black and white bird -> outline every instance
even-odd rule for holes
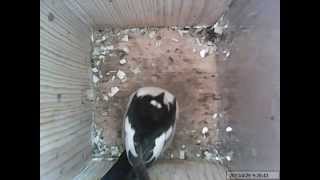
[[[148,180],[149,176],[146,169],[163,153],[171,142],[175,133],[176,121],[178,118],[179,111],[178,107],[178,103],[174,95],[166,90],[156,87],[144,87],[139,89],[130,96],[123,122],[123,127],[122,134],[125,146],[125,152],[122,153],[118,160],[113,166],[102,178],[102,180],[114,180],[131,179]]]

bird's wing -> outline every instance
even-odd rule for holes
[[[128,116],[125,119],[125,145],[127,152],[127,153],[131,152],[133,156],[137,157],[138,155],[134,145],[134,139],[135,131],[132,127],[129,121]]]
[[[172,134],[172,126],[170,126],[170,128],[166,131],[161,134],[155,139],[155,145],[152,150],[152,155],[147,161],[147,163],[151,162],[153,159],[157,159],[163,151],[165,146],[165,145],[170,138]]]

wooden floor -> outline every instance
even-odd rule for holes
[[[129,96],[140,87],[149,86],[154,86],[163,88],[175,95],[179,104],[179,118],[176,124],[176,131],[172,143],[166,151],[163,158],[170,158],[171,154],[175,157],[179,157],[179,152],[182,146],[186,146],[185,151],[189,160],[196,160],[203,159],[196,156],[202,153],[201,148],[213,153],[213,149],[218,137],[217,125],[219,118],[213,118],[214,114],[218,113],[219,93],[216,84],[217,80],[216,75],[216,62],[218,58],[214,52],[203,58],[199,54],[200,51],[209,47],[206,43],[199,45],[194,37],[188,34],[181,37],[177,31],[168,30],[167,28],[161,28],[154,32],[156,37],[161,39],[151,38],[146,34],[143,35],[134,33],[130,34],[130,39],[126,42],[122,42],[113,43],[114,49],[126,47],[130,50],[126,57],[127,63],[121,65],[119,62],[121,58],[115,55],[106,58],[104,62],[102,61],[100,66],[100,70],[103,76],[97,85],[96,91],[99,98],[95,104],[95,122],[98,128],[103,130],[103,140],[109,148],[115,145],[122,146],[123,142],[121,138],[122,119],[125,112]],[[112,87],[118,87],[120,91],[111,98],[105,100]],[[126,81],[115,78],[118,70],[123,71],[126,75]],[[204,127],[208,127],[208,132],[205,137],[201,134]],[[160,46],[155,45],[161,42]],[[135,72],[137,68],[139,73]]]
[[[107,160],[101,161],[96,161],[92,160],[88,162],[86,168],[83,169],[80,174],[75,177],[74,180],[98,180],[111,168],[112,164],[110,161],[105,161]]]
[[[197,161],[175,160],[163,160],[156,163],[149,169],[149,173],[152,180],[212,180],[226,180],[226,170],[222,166],[215,164],[202,161]],[[111,166],[110,162],[106,161],[90,161],[85,169],[74,179],[77,180],[99,180],[101,176],[103,176]]]
[[[189,180],[226,180],[226,172],[224,168],[223,167],[216,164],[209,163],[203,162],[192,161],[178,160],[175,160],[171,161],[164,161],[160,162],[160,161],[152,167],[150,168],[149,172],[152,180],[182,180],[180,179]]]

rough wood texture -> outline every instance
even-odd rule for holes
[[[79,164],[84,166],[84,162],[88,160],[91,151],[90,144],[90,132],[91,113],[88,106],[82,104],[83,91],[89,87],[89,77],[88,70],[90,50],[90,29],[68,10],[66,5],[60,2],[52,3],[48,1],[40,1],[40,175],[41,179],[61,179],[71,172],[82,168]]]
[[[190,161],[180,160],[174,160],[170,161],[160,161],[155,164],[149,170],[150,175],[152,180],[207,180],[226,180],[226,171],[222,166],[215,164],[203,162]]]
[[[226,169],[219,165],[205,162],[203,161],[200,162],[183,160],[164,160],[162,161],[158,161],[148,170],[151,180],[226,180]],[[112,163],[108,161],[90,161],[85,168],[74,180],[97,180],[105,174],[111,167]]]
[[[224,11],[230,0],[96,0],[92,1],[84,0],[74,0],[72,1],[66,1],[67,6],[86,24],[93,27],[100,26],[124,27],[129,26],[133,27],[142,26],[159,26],[182,25],[211,24],[215,22]]]

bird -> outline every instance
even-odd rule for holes
[[[130,95],[123,120],[122,131],[122,138],[125,149],[121,154],[117,161],[102,178],[102,180],[121,180],[125,179],[130,180],[136,179],[141,180],[149,180],[150,178],[147,169],[149,167],[159,158],[172,142],[175,133],[176,123],[179,117],[179,106],[176,97],[168,91],[159,87],[153,87],[141,87]]]

